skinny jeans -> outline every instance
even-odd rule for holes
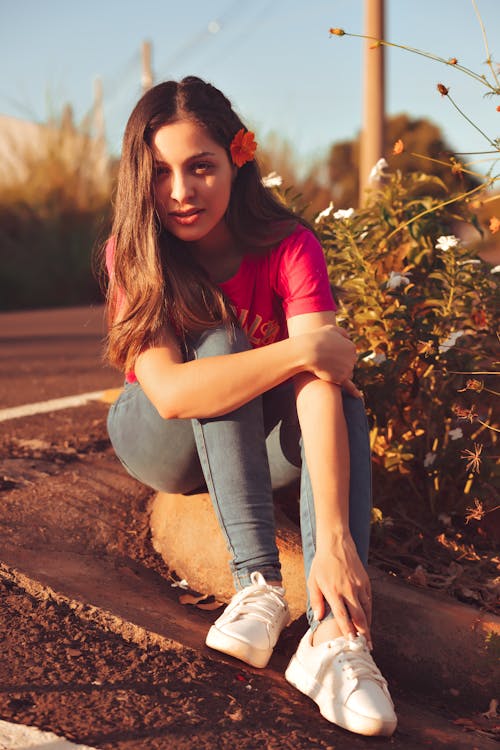
[[[116,454],[127,471],[141,482],[159,491],[189,495],[207,489],[232,559],[230,565],[236,589],[249,585],[251,572],[260,571],[267,580],[281,580],[280,564],[276,542],[273,499],[273,491],[300,479],[300,522],[306,582],[315,553],[316,525],[313,494],[297,415],[293,382],[288,380],[226,415],[202,419],[163,419],[137,383],[126,383],[123,391],[108,413],[108,432]],[[361,560],[366,566],[368,555],[371,505],[371,457],[367,419],[362,400],[343,393],[343,408],[348,431],[350,470],[349,515],[350,531]],[[230,336],[224,327],[205,331],[187,347],[186,359],[193,359],[240,352],[251,348],[245,333],[238,329]],[[307,613],[309,623],[313,625],[313,614],[308,600]],[[189,497],[186,497],[186,522],[189,523]]]

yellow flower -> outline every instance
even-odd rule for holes
[[[483,382],[477,379],[468,379],[466,382],[466,389],[471,390],[473,390],[479,392],[483,389]]]
[[[467,460],[466,469],[472,472],[479,473],[481,465],[481,454],[483,446],[482,444],[474,443],[474,450],[472,451],[467,449],[462,451],[461,456]]]
[[[345,35],[345,31],[343,29],[339,28],[330,28],[330,30],[329,30],[331,35],[341,36]]]
[[[457,58],[453,57],[448,60],[448,63],[451,65],[457,65],[458,63],[458,62]]]
[[[475,508],[470,507],[466,508],[467,514],[465,518],[466,523],[469,523],[470,520],[474,520],[481,521],[484,516],[486,512],[482,504],[477,497],[474,500]]]

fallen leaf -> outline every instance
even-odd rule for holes
[[[413,573],[408,576],[408,580],[411,582],[424,587],[428,586],[428,581],[427,574],[425,570],[422,565],[417,565]]]
[[[215,600],[211,601],[201,602],[196,605],[198,608],[203,610],[210,611],[218,609],[224,605],[220,602],[214,599]]]
[[[203,610],[210,611],[217,609],[223,606],[223,604],[215,599],[212,595],[194,594],[187,593],[179,596],[179,602],[184,605],[191,605]]]
[[[186,579],[181,579],[183,580],[176,580],[171,583],[171,587],[178,587],[184,589],[190,588]]]
[[[243,712],[241,708],[238,708],[232,712],[227,714],[228,718],[232,720],[233,721],[242,721],[244,717]]]
[[[206,595],[202,594],[196,595],[188,593],[187,594],[183,594],[179,596],[179,602],[184,605],[195,605],[207,598]]]
[[[42,450],[50,448],[51,444],[46,441],[34,438],[36,439],[15,439],[15,443],[20,447],[32,450]]]
[[[498,714],[498,700],[494,699],[491,699],[488,711],[484,712],[482,716],[488,719],[490,719],[497,718]]]

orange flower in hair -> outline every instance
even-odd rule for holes
[[[243,127],[235,135],[230,145],[230,150],[233,163],[238,167],[242,166],[246,163],[254,159],[257,144],[255,140],[254,141],[255,135],[252,131],[246,131]]]

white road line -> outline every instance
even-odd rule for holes
[[[115,391],[96,391],[77,395],[71,396],[18,406],[0,410],[0,422],[21,417],[31,416],[36,414],[45,413],[62,409],[76,407],[83,405],[91,401],[109,401],[106,395]]]
[[[85,745],[77,745],[61,737],[49,732],[44,732],[34,727],[12,723],[0,720],[0,750],[27,750],[31,748],[34,750],[46,748],[46,750],[97,750]]]

